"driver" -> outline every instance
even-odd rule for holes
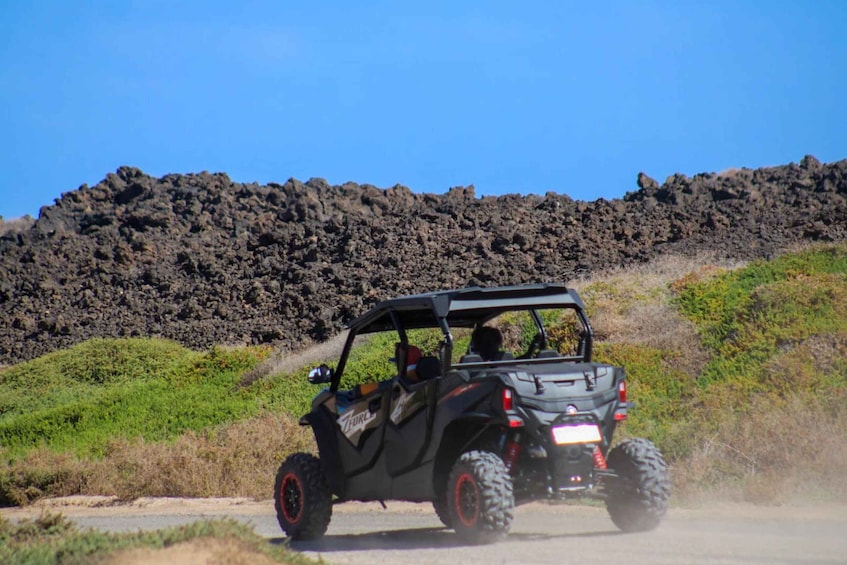
[[[493,361],[498,360],[501,356],[501,350],[503,343],[503,338],[501,332],[496,328],[489,326],[482,326],[475,329],[472,336],[472,347],[474,352],[478,354],[485,361]]]

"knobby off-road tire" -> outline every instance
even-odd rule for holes
[[[493,453],[482,451],[471,451],[462,454],[451,470],[447,486],[447,500],[448,518],[456,533],[464,540],[473,543],[491,543],[505,537],[508,532],[513,518],[514,502],[512,481],[502,460]]]
[[[651,530],[657,527],[666,512],[671,488],[667,466],[661,454],[651,441],[641,438],[633,438],[623,442],[611,450],[607,458],[608,467],[616,472],[620,478],[612,480],[607,489],[606,507],[614,524],[624,532],[642,532]]]
[[[294,540],[306,540],[320,538],[327,530],[332,514],[331,492],[324,476],[319,460],[311,454],[295,453],[288,457],[278,470],[275,482],[274,498],[278,521],[283,531]]]
[[[448,528],[453,528],[453,524],[450,515],[446,495],[443,495],[432,502],[433,507],[437,516],[444,526]]]

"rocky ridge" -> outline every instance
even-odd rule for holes
[[[728,258],[747,259],[768,256],[801,241],[843,241],[847,236],[847,160],[825,164],[808,155],[796,165],[671,177],[662,185],[641,172],[637,190],[620,199],[583,202],[555,193],[476,198],[473,187],[453,187],[445,195],[417,194],[400,185],[385,189],[351,183],[333,186],[321,179],[264,185],[235,183],[225,174],[168,175],[156,179],[135,168],[122,167],[94,187],[82,186],[43,208],[32,226],[6,231],[0,238],[0,364],[14,363],[96,336],[164,336],[198,349],[216,344],[269,343],[294,350],[305,341],[324,340],[378,299],[401,294],[468,285],[494,285],[541,281],[565,281],[580,273],[647,260],[664,253],[691,254],[706,250]]]

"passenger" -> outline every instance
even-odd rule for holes
[[[417,346],[409,345],[406,355],[405,365],[405,372],[398,369],[398,376],[400,377],[405,376],[410,382],[418,382],[417,365],[422,356],[422,352]]]
[[[401,342],[397,342],[395,346],[395,355],[389,360],[396,364],[397,368],[397,375],[389,379],[382,381],[373,381],[364,383],[357,385],[352,392],[353,398],[357,398],[368,395],[377,390],[383,391],[389,388],[395,379],[405,377],[411,382],[417,382],[417,363],[422,355],[421,350],[416,346]]]
[[[503,343],[503,338],[501,332],[496,328],[489,326],[482,326],[475,329],[472,336],[472,350],[476,353],[485,361],[493,361],[497,360],[501,357],[500,353]]]

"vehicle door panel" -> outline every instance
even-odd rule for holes
[[[394,384],[391,391],[390,408],[385,427],[386,466],[389,476],[395,476],[408,470],[419,462],[429,443],[428,416],[431,389],[437,385],[435,380],[411,384],[399,378]]]
[[[389,408],[389,388],[385,387],[372,393],[347,403],[339,402],[337,406],[338,414],[336,430],[338,438],[339,454],[344,472],[347,477],[363,472],[374,466],[381,453],[386,419]]]

